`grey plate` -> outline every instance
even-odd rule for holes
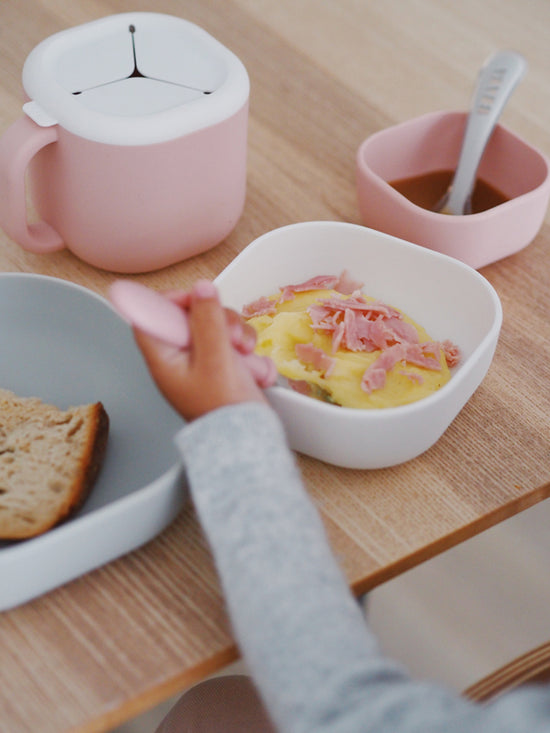
[[[105,462],[97,482],[84,506],[76,516],[39,537],[21,542],[0,543],[0,610],[20,604],[138,547],[160,533],[176,516],[185,500],[182,473],[172,438],[184,423],[160,395],[147,372],[130,330],[103,298],[80,286],[54,278],[30,274],[0,273],[0,386],[23,396],[36,396],[61,408],[101,400],[110,416],[110,434]]]

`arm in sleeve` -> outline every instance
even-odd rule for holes
[[[185,465],[191,494],[213,553],[238,643],[272,718],[281,731],[321,733],[380,733],[473,732],[534,731],[550,729],[550,695],[531,692],[511,694],[500,703],[483,709],[434,684],[412,681],[404,669],[381,653],[329,547],[320,517],[305,491],[292,453],[287,447],[282,427],[274,411],[258,402],[220,408],[185,427],[175,438]]]

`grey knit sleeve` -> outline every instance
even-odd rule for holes
[[[292,453],[287,447],[283,429],[273,410],[256,402],[219,409],[185,427],[175,438],[187,472],[191,495],[214,556],[234,629],[242,653],[278,729],[285,732],[348,733],[455,732],[532,731],[550,730],[550,696],[531,692],[514,696],[488,709],[472,704],[435,684],[411,681],[405,670],[381,653],[330,549],[320,518],[303,485]]]

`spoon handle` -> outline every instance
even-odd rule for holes
[[[470,113],[468,119],[461,152],[445,208],[450,213],[457,215],[469,213],[470,201],[479,165],[485,148],[500,115],[511,93],[526,71],[528,64],[522,55],[513,51],[500,51],[490,57],[480,71]]]

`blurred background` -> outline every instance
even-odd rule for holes
[[[500,524],[375,589],[366,600],[367,616],[385,651],[405,664],[414,676],[438,681],[460,691],[514,658],[549,639],[548,610],[550,606],[550,583],[547,576],[550,563],[550,499]],[[152,733],[174,701],[169,699],[162,705],[115,729],[113,733]],[[246,673],[246,668],[242,662],[236,662],[221,673]]]

